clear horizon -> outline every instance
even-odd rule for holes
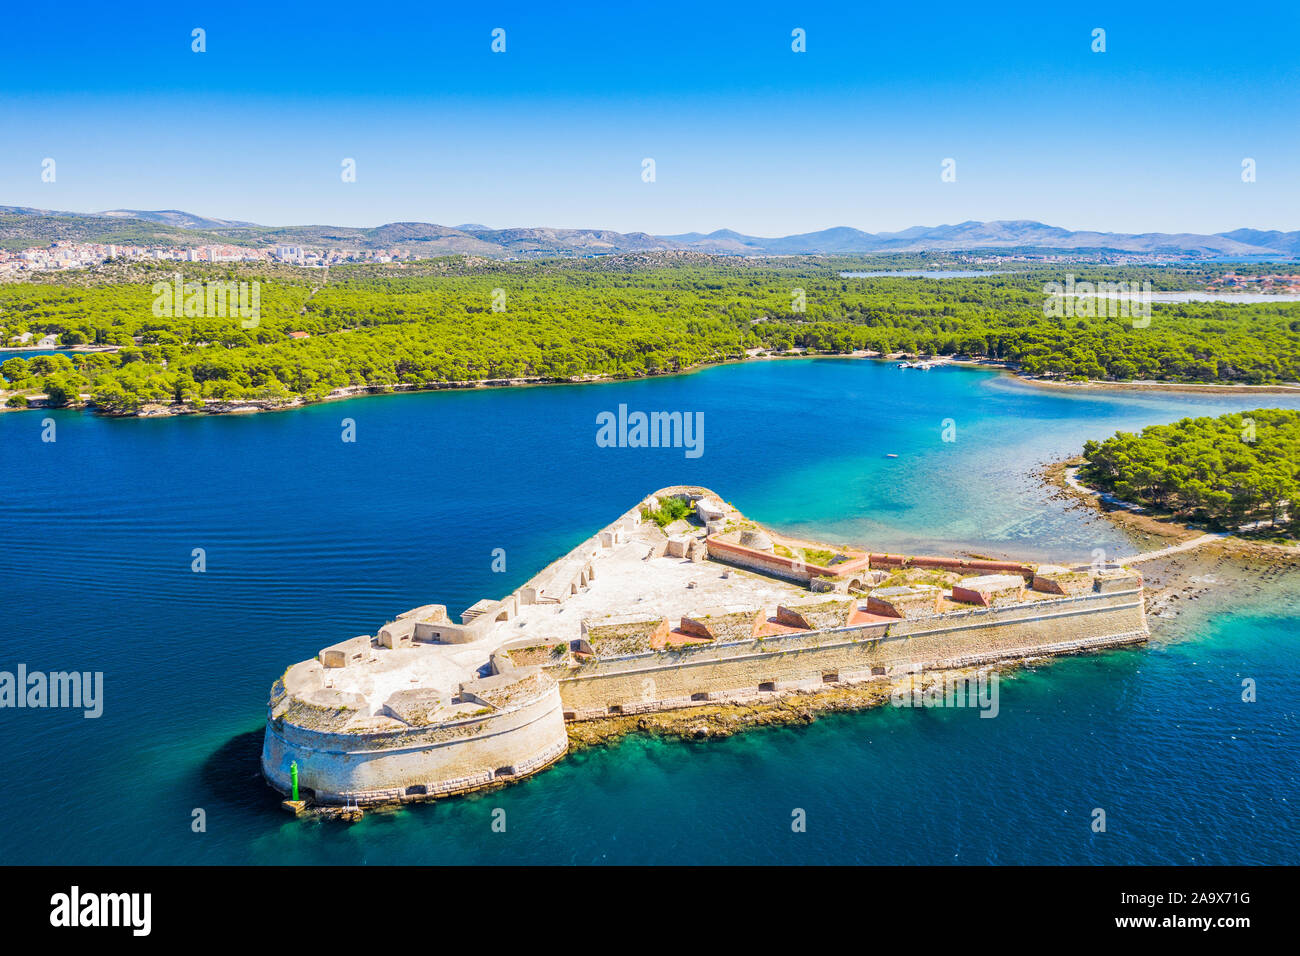
[[[1247,18],[1223,19],[1209,3],[1160,4],[1149,10],[1111,2],[1048,10],[1024,0],[988,12],[945,3],[925,8],[874,10],[841,4],[809,12],[765,2],[722,10],[669,2],[648,10],[545,13],[510,3],[484,13],[391,3],[381,16],[359,18],[352,7],[326,0],[308,23],[290,9],[189,13],[146,1],[129,20],[111,8],[89,7],[57,22],[32,7],[9,13],[10,36],[22,38],[0,63],[1,182],[6,204],[64,211],[166,210],[268,225],[372,226],[398,221],[611,230],[667,235],[728,229],[775,238],[847,225],[873,233],[968,221],[1031,220],[1076,231],[1211,234],[1241,229],[1300,229],[1300,132],[1294,121],[1298,70],[1289,44],[1300,25],[1300,6],[1265,2]],[[506,53],[490,51],[495,27],[506,29]],[[806,30],[806,53],[790,50],[794,28]],[[206,52],[191,52],[193,28],[205,29]],[[1094,28],[1106,30],[1106,52],[1092,52]],[[942,163],[955,159],[956,182],[941,182]],[[356,182],[342,182],[341,163],[356,161]],[[45,158],[56,160],[55,182],[40,178]],[[655,182],[641,179],[644,158],[655,159]],[[1242,161],[1256,163],[1256,181],[1242,182]]]

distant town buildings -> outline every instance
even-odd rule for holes
[[[1234,291],[1252,291],[1300,293],[1300,274],[1239,275],[1235,273],[1227,273],[1210,281],[1210,285]]]
[[[0,249],[0,280],[18,278],[27,273],[87,269],[112,261],[133,262],[161,261],[185,263],[276,263],[308,268],[323,268],[337,264],[360,263],[389,264],[415,261],[427,257],[399,248],[370,250],[344,249],[314,249],[298,245],[278,244],[258,248],[223,244],[188,247],[122,245],[56,240],[45,246],[27,248],[17,252]],[[985,266],[998,266],[1018,264],[1049,265],[1083,262],[1119,266],[1164,265],[1174,262],[1198,261],[1196,256],[1171,257],[1167,254],[1093,250],[1086,252],[951,252],[951,263]],[[1210,287],[1237,291],[1300,292],[1300,276],[1287,274],[1241,275],[1230,272],[1210,281]],[[600,252],[583,258],[597,258]]]
[[[418,258],[413,254],[399,249],[379,250],[347,250],[341,249],[313,250],[298,246],[280,245],[264,248],[245,247],[221,244],[193,247],[135,246],[55,240],[46,246],[28,248],[16,252],[0,249],[0,279],[18,277],[25,273],[87,269],[112,261],[136,262],[165,261],[196,263],[280,263],[312,268],[322,268],[333,264],[373,262],[384,263],[408,261]]]

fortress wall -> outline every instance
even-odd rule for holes
[[[1146,628],[1141,591],[1062,599],[1009,608],[984,608],[927,620],[912,620],[757,640],[591,663],[568,673],[551,671],[559,682],[565,713],[581,718],[607,714],[612,706],[630,712],[683,706],[699,696],[758,692],[761,684],[778,691],[821,685],[826,679],[853,680],[898,674],[915,666],[955,666],[1145,640]]]
[[[815,576],[838,581],[862,576],[868,568],[868,559],[864,556],[827,568],[736,544],[719,540],[711,536],[706,543],[710,558],[725,563],[803,583]]]
[[[559,690],[553,686],[543,695],[513,708],[447,725],[371,734],[335,734],[310,731],[279,721],[268,721],[262,759],[263,773],[276,789],[290,793],[290,763],[298,762],[300,788],[311,788],[318,803],[343,803],[349,798],[363,805],[404,801],[472,789],[501,779],[517,779],[550,763],[567,750],[567,734],[563,723]]]
[[[627,713],[687,707],[706,700],[824,687],[825,682],[885,679],[917,668],[963,667],[1034,656],[1067,653],[1147,640],[1140,576],[1117,572],[1086,593],[1055,596],[1004,607],[975,607],[928,618],[874,620],[867,624],[729,640],[575,664],[569,659],[542,668],[559,683],[518,704],[446,723],[358,733],[341,732],[347,728],[384,726],[382,721],[358,723],[352,694],[318,691],[313,703],[287,699],[294,668],[272,686],[270,715],[264,738],[263,773],[274,788],[290,791],[290,765],[297,761],[302,798],[320,804],[387,804],[413,802],[519,779],[558,761],[569,747],[565,719],[604,716],[616,708]],[[593,537],[587,539],[467,625],[438,620],[413,622],[414,637],[460,643],[479,638],[498,615],[512,616],[555,584],[579,588],[598,572],[590,560],[641,523],[640,502]],[[885,555],[863,556],[833,569],[798,570],[794,560],[710,539],[707,547],[714,558],[772,574],[841,587],[871,565],[931,567],[1031,574],[1034,567],[1007,562]],[[675,485],[651,496],[711,494],[707,489]],[[533,645],[522,637],[506,646]]]
[[[580,543],[559,558],[551,562],[517,589],[512,596],[516,598],[516,611],[518,606],[538,603],[544,594],[549,597],[567,597],[569,585],[577,580],[583,569],[578,566],[587,564],[609,546],[604,543],[606,535],[621,535],[624,540],[641,524],[641,504],[638,503],[595,534]]]
[[[881,553],[871,553],[869,557],[870,567],[875,568],[904,568],[908,567],[925,568],[958,572],[963,571],[1002,572],[1031,576],[1034,572],[1033,566],[1021,563],[979,559],[965,559],[949,557],[921,556]]]
[[[806,567],[801,570],[796,568],[793,561],[776,555],[767,555],[761,552],[740,551],[722,547],[722,543],[710,538],[705,541],[708,555],[712,560],[805,585],[813,574]]]

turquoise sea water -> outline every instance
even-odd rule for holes
[[[655,487],[686,482],[709,485],[753,517],[786,529],[893,550],[959,550],[1069,559],[1133,548],[1106,523],[1050,499],[1030,471],[1117,429],[1261,405],[1300,405],[1298,398],[1110,393],[1081,397],[1027,387],[984,370],[899,371],[889,364],[847,360],[787,360],[717,367],[691,375],[619,384],[390,396],[335,403],[274,415],[113,421],[73,412],[53,412],[58,441],[41,442],[43,412],[1,414],[0,669],[104,671],[104,716],[90,721],[74,711],[0,710],[0,767],[8,804],[0,817],[0,862],[179,862],[772,862],[1079,863],[1296,862],[1300,855],[1296,665],[1298,587],[1285,580],[1231,616],[1184,620],[1188,636],[1140,649],[1062,661],[1004,678],[996,720],[969,710],[878,710],[700,744],[637,739],[575,755],[534,779],[504,791],[368,818],[356,826],[305,824],[286,818],[257,772],[266,690],[287,665],[417,604],[438,601],[457,611],[482,596],[501,596]],[[705,413],[704,455],[692,460],[680,449],[596,448],[596,413],[618,407]],[[1240,703],[1242,677],[1258,681],[1259,702]],[[1108,812],[1107,833],[1089,829],[1095,807]],[[341,419],[355,419],[357,442],[341,442]],[[206,549],[207,572],[191,572],[192,549]],[[492,549],[506,549],[507,572],[491,572]],[[807,833],[790,831],[794,808],[807,811]],[[507,832],[492,832],[493,809],[506,810]],[[191,831],[194,809],[206,810],[207,832]],[[947,418],[957,441],[941,440]]]

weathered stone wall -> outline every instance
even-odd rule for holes
[[[985,575],[963,578],[952,587],[952,600],[986,606],[1008,606],[1023,602],[1026,583],[1021,576],[1009,575]]]
[[[786,606],[778,606],[776,616],[779,623],[790,626],[813,630],[845,627],[857,605],[856,601],[833,601]]]
[[[1035,573],[1032,582],[1032,588],[1038,592],[1068,595],[1081,594],[1095,590],[1093,575],[1087,571],[1074,571],[1064,568],[1052,566],[1040,566]]]
[[[370,635],[361,635],[322,649],[317,656],[323,666],[331,668],[340,668],[369,659],[373,655]]]
[[[572,718],[603,716],[615,708],[624,713],[672,708],[714,696],[771,689],[782,691],[833,680],[853,680],[904,672],[916,664],[935,667],[1047,654],[1146,639],[1146,626],[1140,589],[1125,592],[1068,597],[1009,608],[977,608],[926,620],[910,620],[704,646],[603,661],[549,671],[559,682],[566,715]]]
[[[711,536],[707,541],[708,556],[716,561],[801,583],[806,583],[815,577],[841,584],[855,579],[860,585],[868,569],[868,560],[866,554],[827,568],[807,563],[797,558],[791,558],[746,547]]]
[[[869,553],[870,567],[882,569],[897,568],[922,568],[960,572],[970,571],[1015,573],[1027,577],[1033,575],[1033,566],[1017,562],[1011,562],[938,556],[926,556],[880,553]]]
[[[711,609],[680,617],[681,632],[706,639],[728,641],[755,638],[765,619],[761,608],[731,611],[722,609]]]
[[[939,613],[941,592],[937,587],[927,585],[878,588],[869,594],[866,605],[867,611],[874,614],[905,619],[912,619],[933,617]]]
[[[275,788],[287,794],[290,789],[290,763],[298,761],[300,787],[313,790],[316,802],[340,804],[352,800],[362,805],[401,802],[477,788],[498,780],[516,779],[547,765],[566,751],[567,741],[558,689],[552,685],[545,693],[519,706],[447,724],[370,734],[314,732],[279,719],[268,721],[262,759],[263,773]]]

